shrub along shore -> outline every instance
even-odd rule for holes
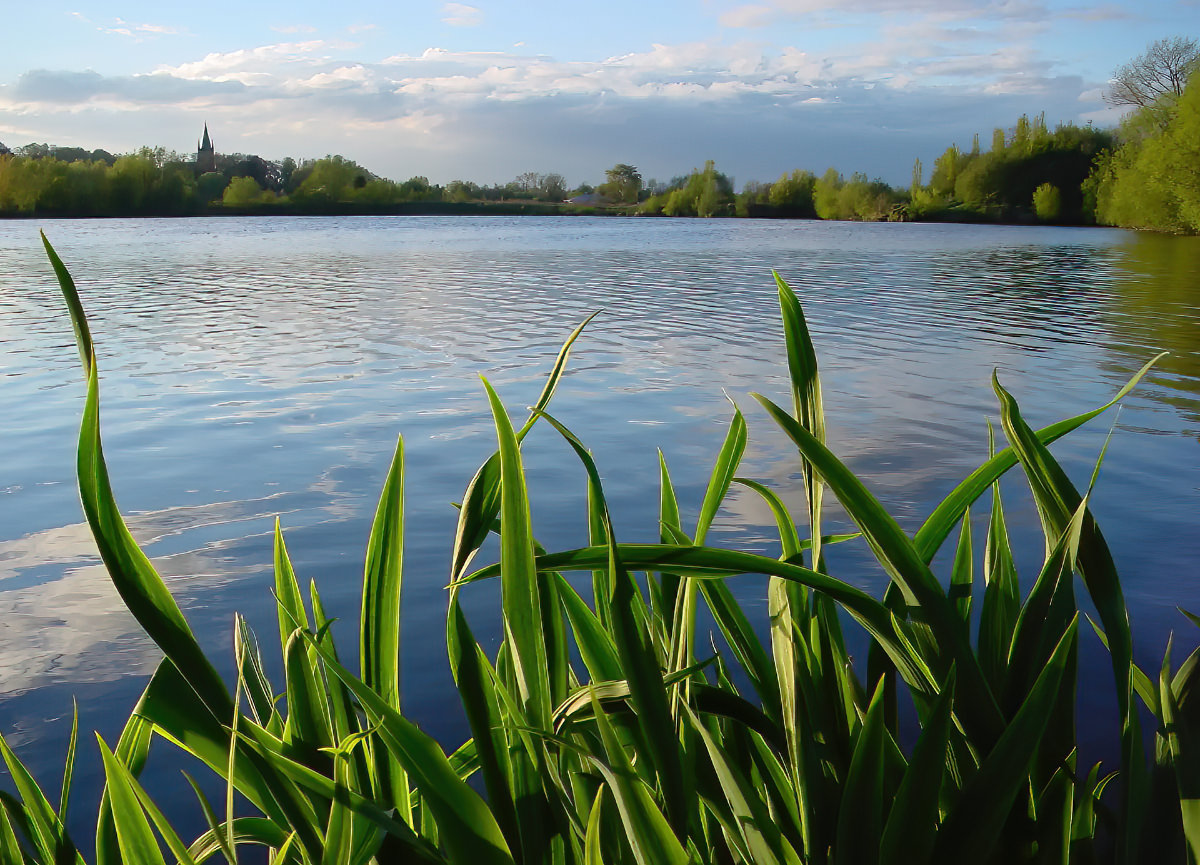
[[[1168,651],[1159,670],[1134,664],[1129,620],[1114,560],[1087,506],[1093,487],[1077,489],[1046,447],[1119,402],[1151,367],[1153,359],[1105,406],[1036,431],[1027,426],[1012,395],[993,378],[1004,438],[909,536],[828,446],[816,356],[797,295],[777,279],[790,382],[786,405],[754,395],[794,446],[807,501],[796,515],[772,488],[737,474],[749,428],[735,408],[694,524],[684,524],[667,463],[660,459],[658,543],[626,544],[616,538],[600,472],[584,442],[548,406],[586,320],[565,341],[535,407],[517,424],[485,381],[498,447],[466,484],[447,587],[446,648],[472,737],[449,752],[404,716],[399,680],[405,498],[403,441],[386,475],[365,558],[359,631],[339,652],[315,582],[306,590],[277,525],[274,549],[278,631],[260,640],[239,617],[233,630],[237,678],[223,681],[118,511],[101,444],[98,357],[78,293],[66,268],[46,242],[73,321],[87,389],[79,441],[79,489],[87,520],[117,592],[164,656],[116,743],[99,742],[107,784],[94,827],[97,864],[232,861],[255,845],[275,863],[455,863],[461,865],[568,863],[1080,863],[1194,862],[1200,852],[1198,651],[1177,665]],[[521,442],[538,423],[553,428],[578,455],[580,504],[590,529],[576,549],[546,550],[533,535]],[[51,801],[0,737],[16,793],[0,793],[0,863],[87,862],[64,826],[76,740],[72,735],[61,796]],[[198,838],[182,838],[140,784],[154,739],[176,747],[226,781],[223,803],[196,796],[210,829]],[[1086,766],[1079,759],[1076,708],[1080,630],[1095,630],[1108,648],[1116,696],[1119,765]],[[734,484],[762,498],[776,519],[778,557],[707,545],[709,528]],[[1026,476],[1043,525],[1046,557],[1037,573],[1018,574],[997,482],[1016,469]],[[494,652],[478,644],[459,598],[487,580],[499,583],[503,641]],[[858,576],[831,574],[823,551],[841,543],[865,544],[890,582],[882,599],[857,589]],[[764,576],[769,616],[758,622],[725,583],[740,573]],[[835,497],[858,530],[846,536],[823,532],[826,497]],[[865,659],[849,657],[847,629],[861,632],[871,647]],[[499,561],[477,566],[475,556],[493,533],[499,538]],[[270,682],[261,657],[279,650],[285,680]],[[985,537],[974,537],[970,509],[989,512]],[[719,633],[714,641],[697,626],[708,617]],[[945,574],[930,565],[949,546]]]

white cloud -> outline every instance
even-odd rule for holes
[[[100,23],[92,20],[78,12],[70,12],[71,16],[82,22],[92,26],[99,32],[131,38],[137,41],[141,41],[148,36],[181,35],[187,32],[185,28],[160,24],[130,22],[120,18],[115,18],[106,23]]]
[[[477,26],[483,23],[483,15],[481,10],[477,7],[454,2],[448,2],[443,4],[442,12],[444,16],[441,20],[448,25],[458,27],[468,27]]]
[[[600,165],[641,160],[644,176],[677,174],[710,158],[741,179],[769,177],[794,167],[862,169],[903,182],[913,159],[1028,112],[1046,111],[1049,121],[1072,120],[1101,107],[1095,98],[1080,97],[1100,84],[1062,75],[1024,41],[998,49],[996,31],[931,17],[880,33],[880,39],[826,51],[799,44],[779,48],[753,41],[656,44],[643,51],[592,60],[564,60],[519,51],[453,51],[438,47],[366,63],[351,43],[319,39],[279,43],[213,54],[137,76],[112,77],[93,72],[33,71],[0,88],[0,117],[40,131],[28,137],[65,144],[63,130],[77,141],[80,112],[135,140],[80,142],[115,150],[152,142],[174,146],[193,137],[200,120],[208,120],[230,148],[270,156],[318,156],[338,151],[398,180],[420,172],[439,182],[463,176],[483,182],[505,181],[540,158],[547,170],[574,172],[577,179],[595,179]],[[955,38],[960,29],[976,38]]]
[[[768,25],[774,16],[775,10],[769,6],[755,4],[739,6],[725,12],[719,17],[719,21],[722,26],[733,28],[745,28],[762,27]]]

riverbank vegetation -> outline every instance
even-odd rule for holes
[[[281,530],[274,537],[277,632],[260,640],[240,617],[234,623],[235,676],[223,679],[118,511],[101,444],[98,355],[72,278],[47,243],[75,328],[87,388],[78,451],[79,488],[87,521],[116,590],[164,657],[114,746],[98,741],[107,785],[95,826],[96,863],[235,862],[265,846],[270,863],[452,863],[456,865],[874,863],[1194,862],[1200,850],[1200,814],[1196,809],[1199,650],[1178,665],[1170,653],[1151,671],[1134,664],[1129,618],[1115,564],[1089,506],[1099,467],[1078,487],[1046,447],[1119,402],[1150,368],[1148,363],[1108,404],[1035,432],[1010,393],[993,379],[1004,438],[910,536],[826,442],[821,379],[799,298],[778,279],[788,372],[784,404],[757,394],[762,410],[789,440],[806,496],[794,513],[775,489],[737,473],[751,432],[736,407],[700,503],[679,502],[665,456],[650,494],[660,502],[656,542],[631,544],[617,539],[600,469],[566,419],[550,414],[550,402],[586,321],[567,338],[534,408],[518,425],[485,381],[498,447],[469,481],[462,500],[447,579],[446,649],[472,738],[445,748],[405,717],[399,678],[405,498],[402,442],[387,473],[367,547],[358,633],[336,649],[346,624],[329,621],[315,582],[302,592],[304,563],[291,561]],[[15,789],[0,795],[0,863],[87,862],[65,827],[76,741],[71,737],[61,797],[52,802],[0,737]],[[523,467],[527,435],[536,423],[553,430],[577,456],[581,535],[573,549],[548,550],[535,537]],[[183,839],[142,785],[156,740],[224,779],[228,795],[216,803],[197,792],[209,831]],[[1117,766],[1087,765],[1077,749],[1077,725],[1109,729],[1075,713],[1082,643],[1100,638],[1111,664]],[[710,545],[710,529],[733,487],[761,499],[774,518],[776,539],[769,555]],[[1028,481],[1045,535],[1038,569],[1021,574],[1025,552],[1012,549],[998,481],[1018,469]],[[864,574],[836,572],[825,552],[840,544],[864,544],[889,584],[881,598],[863,592]],[[463,598],[488,589],[498,592],[499,646],[478,638]],[[854,525],[853,534],[827,534],[830,496]],[[758,575],[767,604],[739,601],[752,590],[739,575]],[[270,682],[262,657],[280,652],[283,681]]]
[[[1021,115],[1011,127],[993,129],[985,151],[977,133],[968,149],[951,143],[929,169],[917,159],[909,187],[900,189],[858,171],[847,177],[833,167],[819,175],[806,168],[791,170],[773,182],[746,181],[740,189],[711,162],[668,181],[644,180],[636,167],[621,162],[606,171],[605,183],[570,188],[562,174],[526,172],[508,183],[488,186],[460,179],[441,186],[420,175],[396,183],[341,156],[273,162],[251,154],[216,155],[216,170],[197,175],[193,159],[157,147],[115,157],[105,151],[31,144],[11,152],[0,143],[0,216],[112,216],[226,214],[467,213],[586,214],[998,222],[1118,225],[1179,233],[1200,233],[1200,48],[1193,39],[1162,39],[1116,72],[1106,97],[1111,104],[1134,108],[1115,131],[1063,123],[1049,130],[1043,115]]]

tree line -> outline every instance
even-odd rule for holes
[[[664,182],[643,179],[637,167],[621,162],[606,171],[604,184],[569,187],[563,174],[527,172],[507,183],[487,186],[460,179],[440,186],[419,175],[399,183],[379,176],[344,156],[276,162],[248,154],[218,154],[216,171],[197,175],[193,159],[158,147],[117,156],[101,150],[33,144],[10,151],[0,143],[0,215],[183,215],[226,212],[405,212],[405,208],[437,212],[468,212],[508,206],[518,212],[595,212],[669,216],[1021,222],[1116,225],[1176,232],[1200,233],[1200,48],[1195,40],[1178,37],[1153,43],[1143,54],[1116,70],[1105,100],[1134,109],[1115,131],[1066,123],[1049,130],[1043,115],[1019,117],[1012,127],[994,129],[985,151],[977,134],[967,150],[953,143],[934,162],[926,180],[925,166],[917,159],[909,187],[895,187],[858,171],[847,177],[833,167],[818,175],[804,168],[786,172],[773,182],[748,181],[736,192],[734,180],[712,163]]]

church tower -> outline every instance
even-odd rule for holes
[[[209,132],[205,123],[202,140],[198,144],[196,163],[196,170],[197,174],[202,174],[216,171],[216,166],[215,149],[210,139]]]

